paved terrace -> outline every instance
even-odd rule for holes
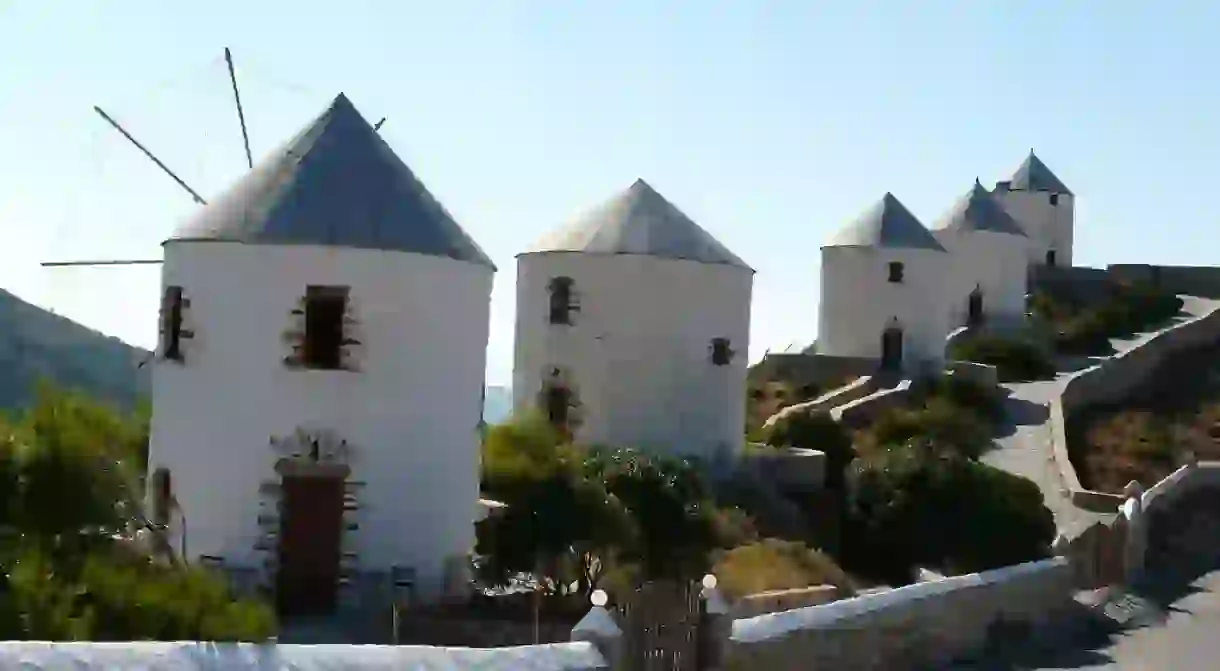
[[[1006,403],[1008,424],[1001,437],[996,439],[996,448],[983,457],[983,462],[1029,479],[1038,484],[1043,493],[1047,507],[1054,513],[1057,526],[1069,536],[1110,515],[1080,509],[1071,502],[1051,453],[1049,405],[1060,393],[1071,374],[1095,364],[1104,358],[1083,358],[1060,361],[1060,371],[1054,380],[1004,384],[1010,393]],[[1186,319],[1202,316],[1220,307],[1220,300],[1182,296],[1184,315],[1175,320],[1174,325]],[[1147,341],[1162,331],[1171,328],[1172,324],[1160,330],[1111,341],[1116,352],[1126,351]]]

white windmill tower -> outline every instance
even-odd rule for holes
[[[201,559],[247,573],[274,593],[284,615],[334,611],[344,594],[366,593],[367,581],[408,588],[425,601],[460,579],[473,544],[479,485],[479,433],[493,264],[377,133],[383,122],[369,124],[342,93],[297,135],[256,165],[252,157],[230,53],[225,50],[250,171],[210,204],[100,108],[96,111],[203,207],[163,243],[164,259],[48,262],[45,266],[113,266],[162,263],[162,300],[160,340],[152,361],[153,403],[149,464],[153,520],[169,526],[173,544],[188,561]]]

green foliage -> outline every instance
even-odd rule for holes
[[[886,451],[855,463],[851,477],[851,534],[848,540],[854,568],[888,581],[906,581],[916,566],[938,567],[955,573],[977,571],[1045,558],[1056,531],[1052,514],[1043,504],[1042,495],[1035,483],[982,464],[921,446],[915,449]]]
[[[837,491],[842,488],[844,471],[855,458],[856,454],[850,433],[826,412],[802,412],[791,414],[774,424],[764,437],[767,444],[776,447],[792,447],[822,451],[826,456],[826,487]]]
[[[912,443],[926,442],[939,451],[975,461],[992,445],[992,429],[989,423],[975,411],[957,405],[942,398],[932,398],[925,406],[913,409],[897,408],[883,413],[863,435],[861,440],[862,448],[867,452],[875,452],[893,449],[907,449]]]
[[[979,336],[954,344],[949,354],[952,359],[986,364],[996,367],[1000,382],[1027,381],[1052,378],[1057,370],[1044,352],[1029,342],[996,336]]]
[[[629,449],[597,448],[589,450],[575,449],[534,419],[523,418],[489,430],[484,450],[484,492],[507,505],[478,526],[479,577],[492,584],[506,584],[523,572],[540,576],[546,590],[561,594],[568,583],[578,581],[580,590],[590,590],[610,572],[646,578],[684,576],[707,569],[709,552],[727,539],[749,538],[753,532],[741,516],[717,509],[696,465],[680,459],[651,456]]]
[[[684,459],[646,454],[630,448],[599,448],[591,451],[585,462],[585,475],[605,483],[606,490],[621,503],[632,518],[637,532],[634,544],[626,549],[626,556],[640,567],[643,578],[685,578],[705,572],[709,566],[709,553],[720,545],[715,507],[710,493],[696,465]]]
[[[1086,307],[1078,302],[1055,298],[1045,292],[1036,294],[1031,301],[1035,313],[1056,325],[1055,346],[1057,351],[1066,354],[1097,356],[1107,355],[1114,352],[1109,341],[1114,338],[1124,338],[1156,327],[1180,313],[1183,303],[1181,299],[1148,283],[1115,283],[1101,304]]]
[[[718,578],[719,587],[726,596],[732,599],[767,591],[794,589],[827,584],[838,586],[845,597],[854,594],[854,587],[850,578],[829,556],[802,543],[775,539],[765,539],[758,542],[736,547],[721,554],[714,565],[713,572]]]
[[[1004,420],[1004,406],[997,388],[985,386],[966,377],[950,374],[946,374],[925,381],[920,388],[919,400],[923,405],[934,399],[940,399],[957,407],[974,412],[980,417],[994,424]]]
[[[218,578],[197,570],[155,566],[114,537],[125,535],[138,508],[140,462],[147,425],[139,418],[124,417],[79,395],[42,387],[36,405],[12,420],[0,421],[0,525],[6,532],[0,539],[0,636],[10,639],[70,640],[194,639],[199,640],[261,640],[274,631],[274,616],[262,603],[235,601]]]

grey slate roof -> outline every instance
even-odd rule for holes
[[[172,234],[170,240],[236,241],[253,244],[294,244],[379,249],[445,257],[495,268],[493,263],[455,221],[343,94],[339,94],[328,108],[313,122]]]
[[[637,179],[629,188],[597,207],[545,236],[523,253],[574,252],[593,254],[632,254],[693,261],[709,264],[727,265],[753,270],[744,262],[641,179]]]
[[[1032,148],[1029,155],[1009,180],[1009,189],[1015,191],[1038,191],[1071,195],[1073,194],[1034,153]]]
[[[947,213],[934,224],[934,230],[967,231],[988,231],[1023,237],[1028,237],[1017,222],[999,205],[988,191],[977,180],[970,191],[957,200]]]
[[[924,249],[946,251],[929,230],[893,195],[887,192],[881,200],[833,237],[826,247],[859,247]]]

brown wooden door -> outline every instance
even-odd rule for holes
[[[324,615],[334,611],[339,577],[344,490],[342,478],[331,476],[288,476],[283,479],[281,506],[281,523],[277,585],[277,600],[281,615]]]

